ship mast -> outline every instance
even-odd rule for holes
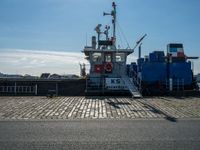
[[[105,13],[104,11],[103,15],[105,16],[106,15],[110,15],[114,18],[112,20],[113,28],[113,35],[112,39],[113,43],[113,46],[116,47],[116,6],[115,2],[112,3],[113,11],[112,9],[111,13]]]

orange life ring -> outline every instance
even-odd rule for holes
[[[104,67],[107,72],[112,72],[113,64],[110,62],[109,62],[105,64],[105,67]]]

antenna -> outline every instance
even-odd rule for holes
[[[113,17],[112,21],[113,27],[113,38],[112,36],[113,45],[116,46],[116,6],[115,2],[112,3],[113,11],[112,9],[111,13],[107,13],[105,12],[104,11],[103,16],[109,15]]]

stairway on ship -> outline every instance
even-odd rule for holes
[[[142,96],[139,91],[135,84],[131,81],[129,77],[125,75],[124,76],[123,74],[122,79],[127,87],[134,98],[141,98]]]

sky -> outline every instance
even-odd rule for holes
[[[81,52],[86,44],[90,46],[90,37],[96,34],[94,29],[97,24],[110,25],[112,20],[109,16],[103,17],[103,12],[110,12],[112,0],[26,0],[0,0],[0,72],[11,74],[15,73],[20,74],[26,74],[39,75],[44,72],[63,74],[75,74],[79,75],[79,62],[88,63]],[[179,42],[184,44],[184,49],[187,56],[200,56],[199,46],[200,47],[200,0],[141,0],[116,0],[117,8],[117,28],[118,44],[122,48],[126,48],[128,42],[131,48],[134,47],[135,43],[145,32],[148,36],[143,40],[142,51],[143,56],[155,50],[162,50],[166,51],[166,46],[168,43]],[[200,72],[200,60],[194,61],[195,74]],[[137,55],[137,48],[133,55],[130,56],[128,62],[135,61]]]

